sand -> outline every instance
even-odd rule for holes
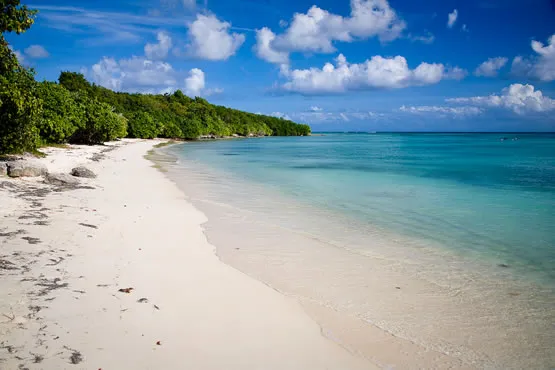
[[[125,140],[102,147],[73,146],[69,149],[47,149],[48,157],[41,159],[51,172],[69,172],[74,166],[85,165],[99,176],[95,179],[80,179],[80,187],[68,189],[42,184],[42,178],[11,179],[0,176],[0,369],[288,369],[373,369],[373,364],[356,356],[322,335],[321,329],[305,312],[298,302],[221,262],[200,228],[206,217],[186,201],[184,194],[143,156],[157,142]]]

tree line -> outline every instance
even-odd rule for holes
[[[37,12],[21,5],[19,0],[0,0],[0,153],[18,153],[35,150],[42,145],[71,143],[97,144],[123,137],[142,138],[175,138],[191,140],[203,137],[250,136],[301,136],[310,134],[310,127],[280,118],[250,113],[211,104],[201,97],[190,98],[178,90],[171,94],[134,94],[118,92],[90,83],[82,74],[71,72],[61,72],[58,82],[36,82],[33,71],[22,66],[3,35],[8,32],[22,33],[31,27]]]

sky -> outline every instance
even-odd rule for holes
[[[310,124],[314,131],[555,131],[555,0],[208,0],[82,0],[78,2],[59,0],[33,0],[25,5],[39,10],[35,24],[26,34],[6,36],[12,47],[24,64],[35,69],[39,80],[56,80],[62,70],[81,72],[92,82],[117,91],[149,93],[165,93],[180,89],[189,96],[201,96],[213,103],[253,112],[272,115]]]

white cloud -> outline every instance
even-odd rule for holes
[[[383,88],[402,88],[410,86],[416,86],[434,84],[444,79],[458,79],[464,76],[464,71],[459,68],[447,68],[442,64],[436,64],[422,63],[412,70],[408,66],[406,59],[400,55],[389,59],[381,56],[376,56],[359,64],[350,64],[341,53],[336,59],[336,64],[326,63],[322,69],[314,68],[299,70],[291,70],[282,67],[282,74],[289,80],[281,86],[285,91],[297,92],[307,94],[338,93],[360,89]]]
[[[466,24],[463,24],[461,28],[462,31],[465,32],[469,32],[469,30]]]
[[[432,44],[435,40],[435,36],[430,32],[428,32],[424,35],[414,35],[410,34],[408,35],[408,39],[414,42],[421,42],[425,44]]]
[[[335,41],[348,42],[367,39],[371,37],[377,37],[382,41],[390,41],[398,38],[407,25],[401,20],[390,6],[387,0],[351,0],[351,17],[345,17],[331,13],[316,6],[312,6],[306,13],[296,13],[284,33],[273,36],[268,43],[268,38],[257,38],[260,44],[266,41],[266,45],[257,46],[257,50],[272,50],[276,53],[303,52],[309,52],[330,53],[336,50],[333,44]],[[265,58],[265,53],[258,53],[259,57],[269,61],[276,58]],[[266,31],[266,37],[270,34]],[[282,59],[277,63],[282,63]]]
[[[289,115],[297,122],[317,123],[328,122],[344,122],[354,120],[374,120],[384,118],[386,114],[368,111],[342,112],[326,112],[322,111],[294,112]]]
[[[184,93],[192,97],[200,96],[202,91],[205,87],[205,74],[201,69],[195,68],[189,71],[189,76],[185,80],[185,88]]]
[[[310,111],[314,112],[318,112],[324,110],[320,107],[316,106],[311,106],[310,109]]]
[[[204,15],[198,14],[196,20],[189,24],[189,29],[188,33],[189,39],[188,51],[190,55],[201,59],[214,60],[226,60],[236,52],[245,41],[245,34],[230,33],[231,23],[219,21],[215,15]]]
[[[138,15],[132,12],[116,12],[91,10],[83,8],[68,6],[37,5],[33,7],[40,10],[41,21],[48,27],[60,30],[68,33],[80,35],[80,40],[89,44],[97,45],[112,44],[127,44],[141,42],[146,35],[150,35],[153,29],[175,27],[183,27],[184,18],[173,16],[161,16],[161,12],[148,12],[152,15]]]
[[[42,46],[40,45],[32,45],[24,49],[25,56],[26,56],[33,59],[38,59],[47,58],[49,55],[48,51]]]
[[[105,57],[92,67],[92,79],[97,84],[116,91],[140,92],[149,91],[161,91],[169,87],[174,88],[177,86],[176,73],[170,64],[159,61],[154,61],[140,57],[133,56],[133,58],[117,60]]]
[[[279,118],[282,118],[287,120],[291,120],[290,116],[282,112],[273,112],[268,115]]]
[[[520,56],[515,57],[512,63],[512,73],[519,76],[523,76],[542,81],[551,81],[555,80],[555,33],[548,40],[547,44],[545,45],[541,42],[535,40],[531,42],[531,46],[536,55],[530,58],[524,58]]]
[[[8,47],[14,54],[18,60],[20,64],[23,64],[25,62],[25,58],[23,54],[18,50],[14,50],[12,46],[10,45],[8,45]]]
[[[479,65],[476,69],[474,73],[476,76],[493,77],[497,76],[499,70],[507,63],[508,59],[504,57],[497,57],[495,58],[490,58],[486,61]]]
[[[23,54],[18,50],[15,50],[14,53],[19,62],[22,64],[25,62],[25,58]]]
[[[172,46],[172,39],[167,33],[163,32],[158,32],[157,37],[158,43],[153,44],[151,43],[147,43],[144,48],[144,51],[147,58],[155,60],[159,60],[167,58],[168,53]]]
[[[96,64],[92,66],[90,73],[87,71],[82,71],[88,76],[98,85],[117,91],[136,92],[156,94],[170,93],[178,89],[182,89],[184,93],[192,97],[199,96],[207,96],[222,93],[224,89],[218,88],[206,88],[206,78],[205,74],[201,69],[195,68],[191,69],[185,77],[185,71],[177,71],[168,63],[160,61],[155,61],[140,57],[134,56],[128,59],[114,60],[116,59],[104,57]],[[183,81],[182,85],[177,81]]]
[[[482,114],[483,110],[477,107],[470,106],[456,107],[434,106],[406,106],[404,105],[399,108],[400,111],[413,114],[436,114],[444,116],[446,115],[461,116],[466,116]]]
[[[475,106],[479,106],[497,108],[503,108],[511,110],[519,114],[523,114],[529,112],[547,112],[555,110],[555,100],[543,95],[540,90],[535,90],[533,85],[512,84],[507,88],[503,89],[500,95],[479,96],[466,98],[457,98],[447,99],[446,101],[452,103],[459,103],[470,104]]]
[[[274,50],[270,44],[275,40],[276,36],[269,28],[265,27],[261,29],[256,31],[256,38],[257,42],[254,48],[256,54],[259,58],[267,61],[271,63],[282,64],[287,64],[289,61],[289,53],[281,51]]]
[[[458,10],[454,8],[453,12],[449,13],[448,16],[447,28],[452,28],[456,22],[458,18]]]

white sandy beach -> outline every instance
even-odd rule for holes
[[[204,216],[186,201],[182,192],[143,156],[157,142],[128,140],[103,147],[72,147],[68,149],[47,149],[48,157],[41,159],[50,172],[67,172],[78,165],[85,165],[99,176],[95,179],[80,179],[83,188],[58,191],[56,187],[42,183],[42,178],[0,179],[0,369],[309,369],[372,369],[374,365],[352,354],[322,335],[320,327],[306,314],[298,303],[221,262],[206,239],[200,226],[205,220]],[[93,155],[116,146],[115,150],[105,152],[101,161],[91,161]],[[118,292],[124,288],[133,288],[130,293]]]

